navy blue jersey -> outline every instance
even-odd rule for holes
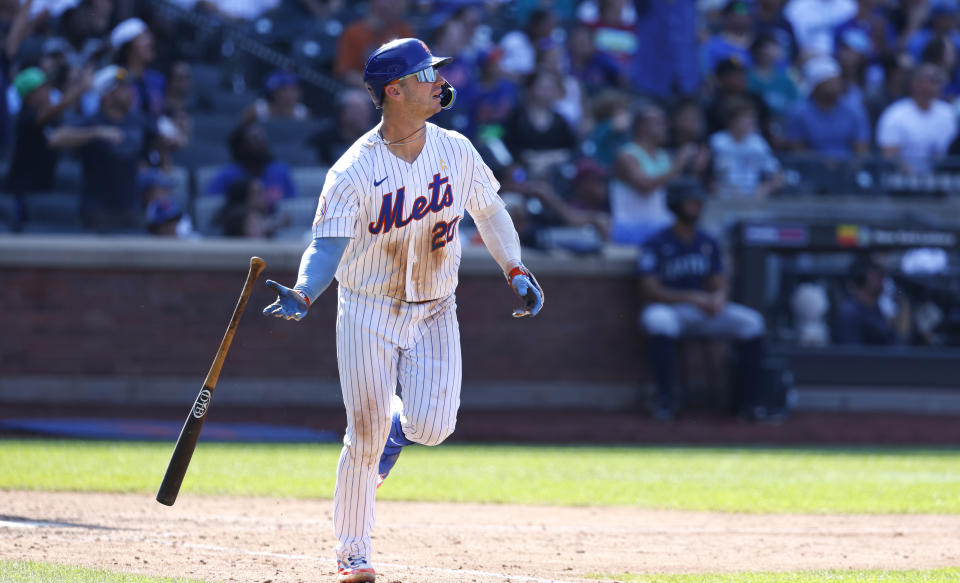
[[[692,241],[685,241],[677,237],[672,227],[668,227],[649,238],[642,246],[638,261],[638,272],[640,276],[657,275],[664,287],[689,290],[705,290],[707,278],[724,272],[719,244],[713,237],[698,229]]]

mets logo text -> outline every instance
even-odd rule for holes
[[[205,387],[201,391],[196,400],[192,415],[196,418],[199,419],[204,417],[207,411],[211,397],[211,391]]]
[[[368,223],[368,232],[374,235],[388,232],[393,228],[402,228],[415,219],[419,221],[430,213],[438,213],[447,207],[453,206],[454,198],[448,176],[441,178],[439,174],[434,174],[432,181],[427,187],[430,198],[419,196],[415,199],[409,216],[403,217],[405,193],[405,187],[398,188],[395,195],[391,192],[383,195],[377,221]]]

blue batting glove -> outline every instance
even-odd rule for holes
[[[520,266],[512,270],[508,277],[510,278],[510,284],[514,291],[524,301],[524,306],[513,311],[513,317],[517,318],[529,316],[533,317],[537,315],[543,307],[544,299],[544,295],[542,289],[536,279],[531,272],[524,267]]]
[[[278,296],[277,299],[263,310],[264,315],[291,320],[299,321],[306,315],[310,305],[309,299],[302,292],[283,286],[272,280],[267,280],[266,285],[277,292]]]

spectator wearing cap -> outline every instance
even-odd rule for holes
[[[145,23],[138,18],[130,18],[119,23],[110,33],[110,43],[115,55],[115,63],[126,70],[133,90],[134,102],[133,107],[151,117],[159,117],[164,110],[165,88],[165,78],[161,72],[147,68],[155,58],[155,48],[154,37]]]
[[[805,81],[810,92],[808,97],[799,102],[787,120],[785,138],[793,150],[813,152],[825,157],[837,159],[849,159],[855,154],[866,153],[870,140],[870,130],[866,115],[862,108],[855,109],[841,99],[843,88],[839,65],[831,57],[815,57],[805,64]]]
[[[137,177],[140,165],[151,158],[151,152],[158,135],[155,122],[133,107],[134,97],[125,69],[109,64],[94,75],[92,87],[100,97],[100,107],[97,113],[82,120],[78,125],[60,127],[49,136],[49,145],[54,149],[77,149],[83,170],[81,197],[81,218],[86,226],[94,231],[106,233],[123,232],[142,232],[143,206],[137,192]]]
[[[304,121],[311,117],[308,109],[302,101],[302,94],[298,77],[292,72],[281,70],[276,70],[267,77],[264,86],[264,97],[258,98],[244,113],[243,117],[245,121],[256,121],[263,122],[273,119],[286,119]]]
[[[173,197],[174,180],[162,170],[155,168],[145,168],[140,171],[137,177],[137,189],[145,210],[145,220],[147,231],[153,235],[187,237],[193,234],[192,221]]]
[[[392,39],[414,37],[414,32],[404,21],[408,4],[407,0],[371,0],[364,18],[358,20],[347,26],[340,37],[333,68],[335,75],[344,82],[357,87],[363,87],[363,69],[367,58],[373,50]]]
[[[368,93],[362,89],[351,88],[340,92],[337,97],[337,112],[333,123],[328,123],[319,131],[308,138],[308,143],[315,149],[318,163],[328,167],[333,165],[347,150],[357,140],[375,124],[375,109],[372,104]]]
[[[764,34],[756,38],[751,48],[753,64],[748,73],[748,90],[752,93],[760,96],[770,110],[771,115],[780,118],[784,116],[791,108],[799,96],[798,86],[783,64],[785,58],[781,44],[772,35]]]
[[[256,122],[243,122],[232,131],[228,139],[228,144],[233,161],[222,168],[213,178],[207,189],[206,195],[225,195],[230,185],[242,179],[256,178],[260,181],[265,197],[272,209],[280,199],[296,197],[297,193],[292,177],[289,165],[276,159],[273,154],[266,134],[262,126]]]
[[[752,27],[757,36],[769,36],[774,38],[780,46],[784,57],[787,62],[792,62],[798,57],[799,51],[793,26],[783,15],[783,0],[757,0],[755,4],[754,18]]]
[[[89,72],[66,90],[57,103],[52,102],[50,96],[51,87],[46,73],[38,67],[30,67],[20,72],[14,79],[14,87],[23,102],[15,123],[15,145],[6,180],[6,188],[18,195],[51,190],[60,153],[48,145],[48,136],[60,123],[62,114],[76,103],[91,84],[92,76]]]
[[[756,115],[751,103],[745,100],[731,100],[728,104],[726,129],[710,136],[710,141],[713,163],[713,191],[724,198],[737,198],[742,197],[765,198],[782,184],[779,162],[773,154],[770,147],[756,129]]]
[[[758,116],[758,122],[762,134],[770,141],[774,133],[772,129],[770,111],[763,99],[758,95],[750,91],[748,87],[747,74],[744,63],[737,58],[730,58],[719,62],[714,73],[714,90],[712,96],[706,105],[705,111],[707,124],[707,133],[712,134],[725,129],[725,110],[727,101],[734,99],[745,99],[753,103]]]
[[[157,198],[146,204],[145,219],[147,232],[153,235],[167,237],[176,237],[180,236],[178,227],[181,223],[184,216],[183,212],[179,205],[171,199],[167,198]]]
[[[934,64],[922,64],[913,71],[910,87],[910,95],[891,104],[880,116],[877,129],[877,143],[886,157],[896,162],[905,171],[916,174],[924,174],[933,171],[935,163],[942,158],[957,134],[957,117],[952,107],[938,98],[945,80],[944,72]]]
[[[834,33],[836,28],[854,16],[857,12],[857,4],[855,0],[788,0],[784,10],[784,15],[792,23],[802,54],[809,56],[828,56],[833,54]]]
[[[713,72],[719,62],[733,57],[748,67],[752,64],[752,57],[750,47],[753,41],[753,33],[751,12],[749,4],[743,0],[729,0],[723,8],[721,30],[716,34],[710,37],[700,48],[700,65],[704,75],[708,75]]]

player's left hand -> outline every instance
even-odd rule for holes
[[[282,285],[272,280],[267,280],[266,285],[278,293],[277,299],[263,310],[264,315],[272,316],[285,319],[299,321],[306,315],[309,308],[309,303],[299,292],[295,290]]]
[[[533,317],[537,315],[543,307],[544,299],[544,295],[542,289],[536,279],[530,271],[521,265],[511,270],[508,279],[513,290],[523,301],[525,305],[521,308],[515,309],[512,315],[516,318],[524,317],[528,316]]]

